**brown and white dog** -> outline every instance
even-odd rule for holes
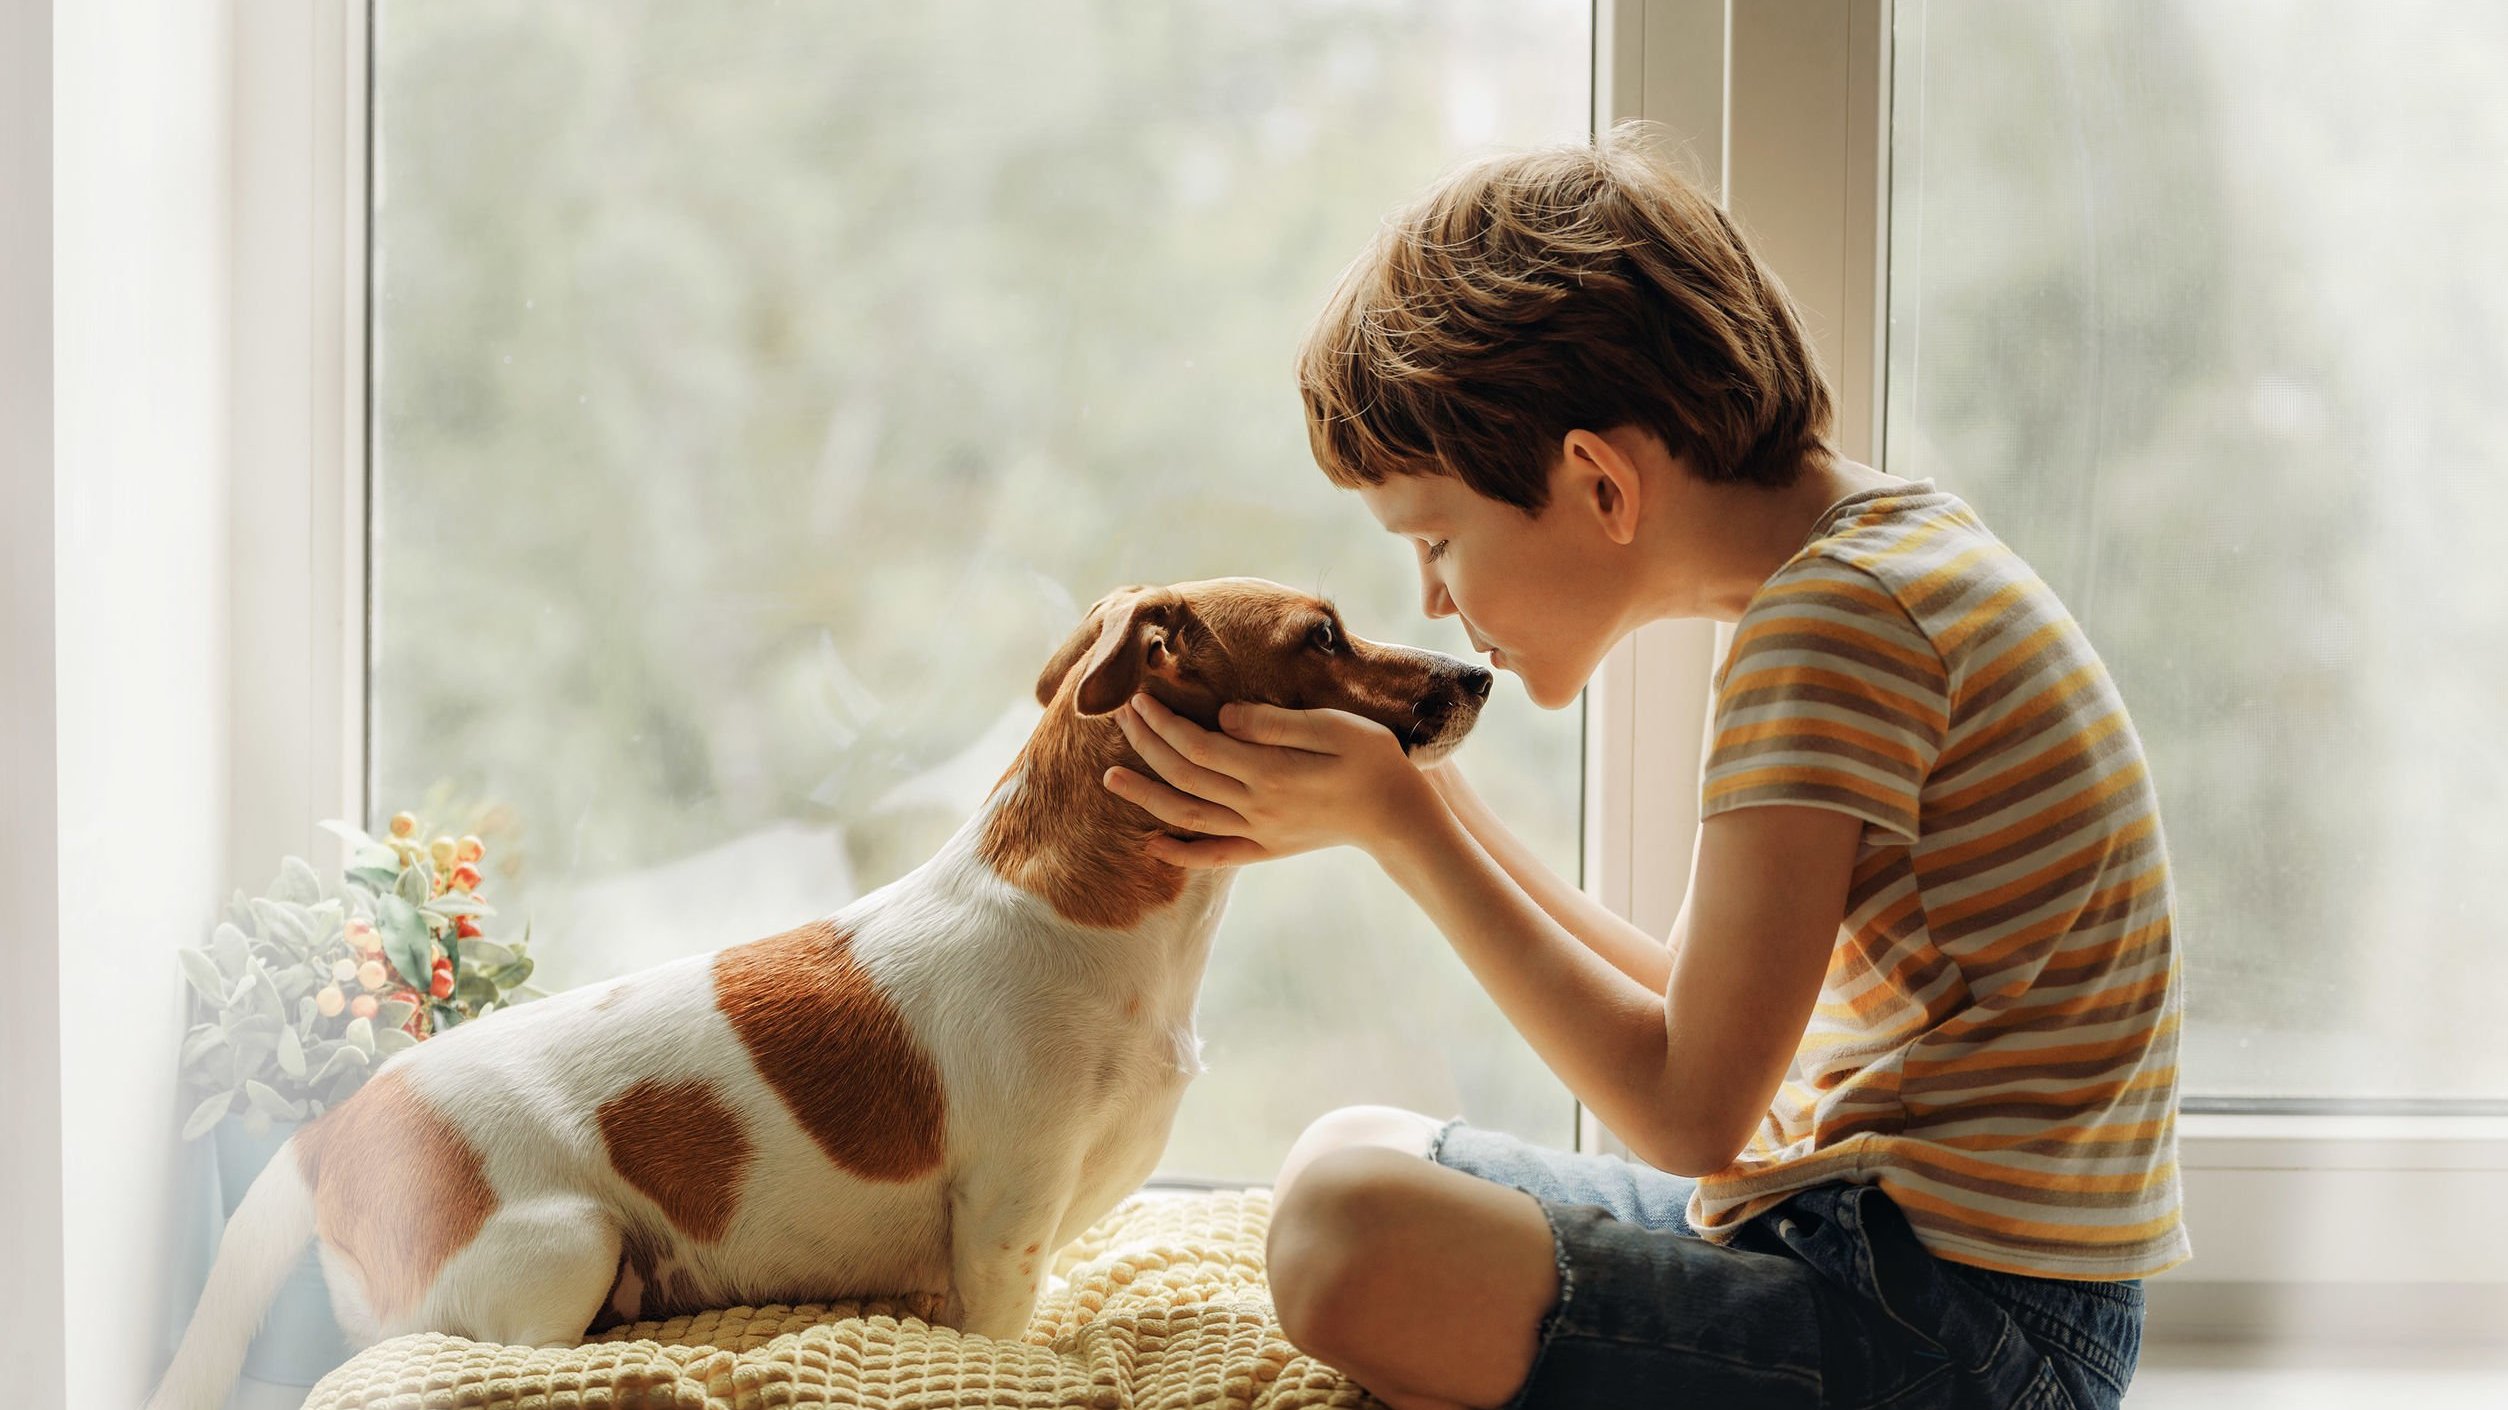
[[[589,1328],[705,1307],[918,1292],[945,1293],[939,1321],[976,1333],[1013,1338],[1027,1325],[1052,1255],[1154,1171],[1186,1082],[1198,1071],[1197,993],[1232,873],[1172,868],[1140,851],[1159,823],[1101,787],[1110,765],[1145,768],[1108,715],[1138,688],[1209,728],[1226,699],[1349,710],[1386,726],[1421,760],[1450,751],[1476,721],[1491,673],[1443,655],[1348,637],[1327,603],[1263,580],[1238,578],[1119,590],[1095,604],[1037,681],[1046,714],[1009,772],[935,858],[823,921],[504,1011],[411,1048],[283,1146],[230,1221],[201,1302],[151,1406],[218,1406],[275,1291],[313,1237],[342,1326],[358,1344],[423,1330],[525,1345],[575,1345]]]

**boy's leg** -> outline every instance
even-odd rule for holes
[[[1444,1121],[1402,1108],[1378,1105],[1356,1105],[1332,1110],[1309,1124],[1289,1149],[1273,1184],[1275,1200],[1285,1197],[1299,1173],[1318,1157],[1332,1150],[1371,1145],[1425,1158]]]
[[[1269,1278],[1284,1330],[1295,1345],[1345,1373],[1397,1410],[1453,1406],[1496,1407],[1511,1402],[1532,1368],[1540,1324],[1559,1297],[1553,1236],[1540,1204],[1531,1195],[1422,1160],[1428,1136],[1415,1149],[1404,1150],[1399,1140],[1340,1145],[1314,1152],[1294,1170],[1275,1204],[1268,1246]]]

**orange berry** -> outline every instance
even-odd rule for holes
[[[459,936],[467,938],[476,938],[483,934],[474,917],[465,915],[457,918],[456,927]]]
[[[475,862],[484,855],[484,843],[475,835],[465,835],[457,842],[457,860],[464,862]]]
[[[454,977],[449,967],[434,970],[430,991],[435,998],[440,999],[448,998],[452,995],[455,985]]]
[[[357,978],[362,987],[370,992],[381,989],[389,982],[389,974],[383,963],[376,959],[369,959],[360,966],[357,972]]]
[[[347,1002],[342,990],[336,984],[323,987],[316,995],[317,1012],[324,1017],[335,1017],[342,1011]]]
[[[390,831],[395,838],[405,838],[417,831],[418,821],[413,814],[404,811],[395,814],[390,823]]]
[[[379,1009],[379,1001],[371,994],[360,994],[349,1002],[348,1009],[353,1017],[370,1019],[374,1017]]]
[[[335,960],[331,968],[333,979],[339,983],[347,983],[357,975],[358,963],[346,957],[340,957]]]
[[[439,870],[450,868],[455,862],[456,843],[448,836],[438,836],[428,846],[429,856]]]
[[[452,885],[466,891],[475,888],[481,880],[481,874],[475,865],[464,863],[456,868],[452,874]]]

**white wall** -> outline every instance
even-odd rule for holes
[[[99,1407],[137,1405],[157,1371],[158,1337],[150,1323],[170,1277],[170,1182],[180,1119],[173,1076],[185,1010],[172,947],[199,940],[231,885],[227,874],[228,560],[229,6],[193,0],[58,4],[53,24],[59,930],[66,1404]]]
[[[9,1272],[0,1281],[0,1320],[19,1352],[11,1369],[11,1396],[35,1406],[66,1404],[63,1364],[44,1350],[62,1345],[65,1313],[58,1296],[63,1260],[58,1221],[62,1195],[56,934],[57,886],[53,586],[53,492],[51,0],[0,0],[0,958],[9,982],[0,985],[0,1234]]]

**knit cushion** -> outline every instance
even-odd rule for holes
[[[1068,1282],[1045,1293],[1021,1341],[997,1341],[926,1324],[938,1297],[871,1299],[823,1305],[734,1308],[615,1328],[574,1349],[536,1349],[423,1333],[379,1342],[324,1378],[306,1401],[307,1410],[573,1410],[749,1410],[753,1407],[917,1407],[1285,1407],[1373,1405],[1356,1385],[1291,1346],[1281,1333],[1264,1281],[1263,1254],[1271,1194],[1254,1190],[1182,1196],[1140,1193],[1125,1201],[1058,1255],[1053,1270]]]

